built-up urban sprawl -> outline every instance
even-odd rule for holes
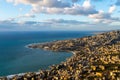
[[[33,48],[37,48],[54,51],[57,51],[62,52],[60,51],[68,52],[72,52],[73,54],[73,56],[69,58],[64,62],[62,62],[58,65],[52,65],[50,68],[50,70],[42,70],[37,73],[31,72],[23,74],[25,75],[19,76],[17,75],[11,78],[11,80],[120,80],[120,31],[110,31],[112,32],[108,32],[99,34],[92,36],[88,36],[81,38],[74,39],[68,40],[56,41],[48,43],[36,44],[30,45],[27,47]],[[4,80],[5,80],[8,78],[6,77],[1,78]]]

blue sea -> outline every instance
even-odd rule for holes
[[[80,38],[80,37],[93,35],[94,32],[90,31],[38,31],[40,32],[35,31],[29,32],[31,31],[24,31],[18,32],[12,31],[14,32],[0,32],[0,76],[4,76],[8,75],[21,73],[35,71],[35,72],[39,70],[49,69],[49,65],[50,66],[54,64],[58,64],[61,63],[61,62],[66,60],[66,58],[68,58],[73,55],[71,53],[63,52],[58,52],[46,51],[39,49],[31,49],[24,47],[27,45],[33,43],[40,43],[49,42],[57,40],[63,40],[67,39]]]

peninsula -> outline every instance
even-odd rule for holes
[[[25,73],[24,75],[16,75],[9,79],[12,80],[120,80],[120,31],[118,30],[119,31],[115,31],[107,32],[103,33],[92,36],[88,36],[81,38],[74,39],[68,40],[57,41],[39,44],[34,44],[27,46],[30,48],[35,48],[49,50],[53,51],[66,52],[70,52],[74,53],[74,55],[66,60],[66,61],[61,63],[58,65],[54,65],[50,67],[50,70],[40,70],[38,73],[32,72]],[[9,78],[5,77],[1,77],[0,80],[6,80]]]

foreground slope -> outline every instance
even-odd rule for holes
[[[32,73],[32,72],[24,74],[25,75],[19,76],[17,75],[10,79],[14,79],[16,80],[20,79],[21,80],[25,79],[40,80],[40,79],[43,80],[85,80],[83,79],[92,80],[119,80],[120,78],[120,31],[110,31],[112,32],[108,32],[100,34],[93,36],[89,36],[82,38],[75,39],[69,40],[57,41],[48,43],[38,44],[29,45],[28,47],[33,48],[41,48],[46,50],[59,51],[63,51],[72,52],[75,54],[70,58],[65,61],[67,62],[62,62],[61,64],[57,65],[53,65],[50,70],[46,70],[44,71],[42,70],[38,73]],[[2,78],[5,79],[6,79],[6,77]]]

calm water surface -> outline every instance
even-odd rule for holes
[[[38,49],[31,49],[24,47],[27,45],[33,43],[37,43],[50,42],[56,40],[61,40],[68,39],[77,38],[85,36],[92,35],[93,32],[87,31],[80,32],[72,31],[67,31],[51,32],[45,31],[43,32],[0,32],[0,76],[5,76],[7,75],[20,73],[32,71],[38,71],[40,69],[48,69],[48,65],[49,66],[53,64],[59,64],[60,62],[65,61],[68,57],[72,56],[72,54],[64,52],[56,52],[46,51]]]

